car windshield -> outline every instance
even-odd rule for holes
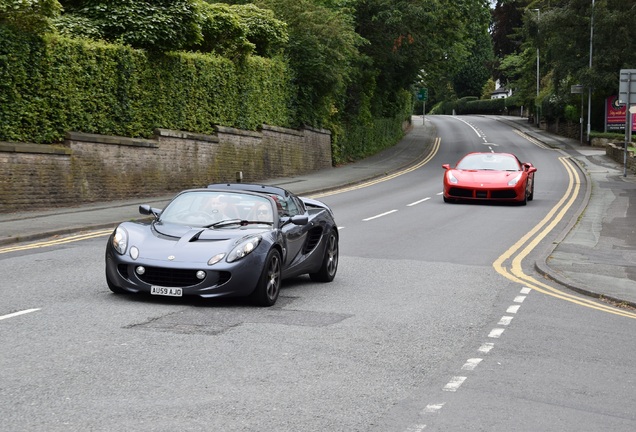
[[[520,167],[518,161],[513,156],[491,153],[485,153],[483,154],[473,154],[465,156],[457,165],[455,169],[464,170],[487,170],[510,171],[519,171]]]
[[[226,192],[212,191],[189,191],[181,194],[174,198],[162,212],[159,219],[161,222],[178,224],[197,227],[209,227],[216,228],[229,227],[250,224],[258,224],[271,225],[274,220],[274,211],[271,201],[262,196],[231,191]]]

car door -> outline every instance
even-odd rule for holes
[[[292,196],[286,197],[278,197],[282,207],[282,212],[281,216],[283,225],[281,229],[286,240],[286,254],[285,261],[286,265],[290,265],[300,258],[307,236],[308,230],[311,224],[301,225],[296,225],[290,222],[289,218],[298,215],[302,215],[307,212],[303,204]]]

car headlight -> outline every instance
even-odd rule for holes
[[[448,171],[447,174],[448,181],[451,183],[456,184],[458,183],[458,181],[454,175],[453,175],[451,171]]]
[[[509,187],[510,186],[514,186],[518,183],[521,178],[521,173],[519,174],[508,182]]]
[[[260,236],[256,236],[245,239],[238,244],[228,255],[226,260],[230,263],[241,259],[250,254],[258,246],[262,239]]]
[[[121,255],[125,254],[127,248],[128,242],[128,234],[126,230],[120,227],[117,227],[114,234],[112,238],[112,245],[115,250]]]

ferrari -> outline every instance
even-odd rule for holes
[[[508,153],[474,152],[466,155],[459,160],[453,169],[448,163],[441,166],[445,169],[443,180],[443,202],[454,202],[463,200],[512,202],[525,205],[534,198],[534,177],[537,170],[531,163],[522,163],[515,155]]]
[[[339,235],[332,210],[325,204],[316,200],[297,196],[280,187],[237,183],[239,184],[212,184],[205,188],[185,190],[177,194],[162,210],[141,204],[138,212],[148,217],[139,221],[124,221],[114,229],[107,242],[105,257],[107,285],[113,293],[144,293],[157,296],[214,298],[235,296],[251,298],[255,303],[264,306],[273,306],[278,299],[282,280],[306,274],[314,281],[331,282],[337,273],[339,250]]]

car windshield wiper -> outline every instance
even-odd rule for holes
[[[273,222],[267,221],[258,221],[239,219],[227,219],[229,220],[224,220],[208,225],[204,226],[204,228],[216,228],[234,225],[239,225],[244,226],[242,225],[257,224],[262,224],[273,225]]]

